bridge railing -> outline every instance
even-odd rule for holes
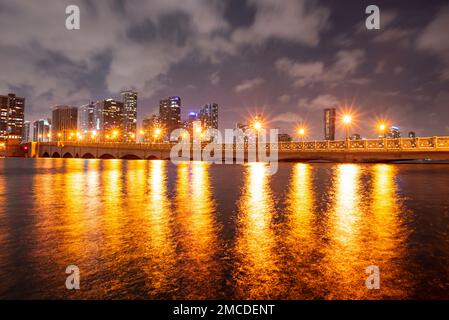
[[[409,138],[387,139],[338,140],[334,141],[314,141],[292,142],[266,143],[265,149],[276,149],[280,151],[349,151],[402,151],[412,151],[443,150],[449,150],[449,136],[441,137],[425,137]],[[172,143],[140,143],[96,142],[45,142],[39,144],[43,146],[76,147],[111,148],[121,149],[142,150],[154,150],[169,151],[176,144]],[[223,145],[223,149],[244,150],[248,148],[251,149],[255,147],[254,145],[240,144]]]

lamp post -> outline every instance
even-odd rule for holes
[[[154,143],[158,143],[157,142],[161,134],[161,130],[160,128],[156,128],[155,127],[153,136],[154,138]]]
[[[382,147],[386,148],[386,136],[385,134],[387,126],[385,123],[380,123],[378,126],[379,133],[381,138],[382,138]]]
[[[306,132],[305,128],[301,127],[298,130],[298,134],[300,137],[302,147],[304,150],[304,137]]]
[[[262,123],[258,117],[256,117],[254,121],[254,126],[253,124],[255,131],[256,129],[256,162],[258,161],[259,143],[259,133],[262,128]]]
[[[347,114],[343,116],[343,124],[345,125],[346,133],[346,140],[349,140],[349,127],[352,121],[352,116]]]

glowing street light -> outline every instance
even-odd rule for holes
[[[380,134],[381,137],[385,137],[385,133],[387,128],[387,125],[384,123],[380,123],[378,126],[378,130]]]
[[[304,141],[304,137],[306,133],[306,129],[303,127],[299,127],[301,128],[298,128],[297,132],[300,137],[302,142]]]
[[[154,142],[158,142],[157,141],[161,135],[162,131],[160,128],[155,128],[153,133],[154,141]]]
[[[343,124],[345,125],[346,131],[346,140],[350,139],[349,138],[349,127],[352,122],[352,116],[348,114],[344,114],[342,118]]]

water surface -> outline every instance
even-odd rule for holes
[[[175,166],[168,161],[53,159],[0,159],[0,298],[169,299],[374,299],[449,298],[449,165],[329,164],[280,163],[278,173],[271,177],[265,164],[256,163],[241,165],[210,165],[198,162]],[[76,264],[81,270],[81,290],[70,291],[65,288],[65,267]],[[378,265],[381,273],[381,290],[368,290],[365,286],[365,267]]]

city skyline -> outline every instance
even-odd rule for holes
[[[0,92],[13,92],[28,98],[26,119],[32,121],[45,118],[49,106],[64,104],[80,105],[106,97],[118,98],[121,91],[128,88],[139,92],[139,125],[143,118],[156,112],[160,98],[176,95],[183,97],[184,117],[193,109],[207,101],[216,101],[223,112],[219,128],[228,128],[256,113],[264,113],[271,125],[291,134],[294,123],[304,121],[310,123],[312,138],[321,138],[322,109],[332,107],[352,107],[359,115],[360,123],[366,123],[378,115],[387,117],[405,132],[414,131],[421,136],[444,135],[449,132],[445,121],[449,99],[447,92],[447,40],[444,36],[449,14],[449,10],[443,1],[434,1],[423,10],[417,1],[407,2],[407,10],[397,4],[379,0],[382,24],[380,30],[364,30],[366,2],[362,1],[349,1],[339,5],[322,1],[286,1],[276,4],[279,10],[271,10],[275,1],[247,2],[227,1],[219,4],[199,1],[192,5],[175,9],[167,2],[152,2],[150,10],[138,10],[128,1],[103,4],[79,1],[83,23],[80,29],[72,32],[61,28],[47,29],[46,16],[52,15],[64,25],[64,4],[49,6],[44,13],[32,3],[19,1],[4,7],[1,12],[3,48],[0,58],[7,77],[0,78]],[[40,45],[36,47],[26,30],[16,24],[29,18],[36,23],[33,37]],[[291,21],[291,30],[276,28],[276,22]],[[372,134],[371,126],[364,126],[356,131],[365,136]],[[273,31],[262,33],[264,19],[271,21],[268,28]],[[13,53],[17,45],[23,49],[19,55]],[[119,76],[118,72],[127,66],[129,70]],[[112,23],[119,16],[122,24]],[[123,35],[123,41],[116,40],[116,35]],[[110,31],[103,37],[105,27]],[[81,45],[88,40],[91,46]],[[135,56],[127,57],[130,52]]]

